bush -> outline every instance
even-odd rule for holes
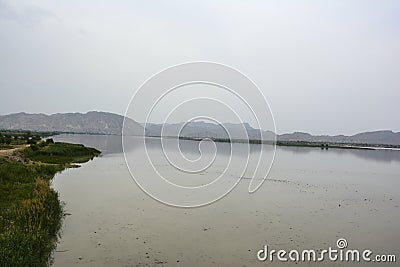
[[[30,147],[32,151],[36,151],[40,149],[39,148],[36,144],[35,142],[35,144],[31,144]]]
[[[27,142],[27,144],[35,144],[38,142],[32,138],[33,139],[29,139]]]

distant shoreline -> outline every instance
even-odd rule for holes
[[[262,144],[274,145],[275,144],[278,146],[301,147],[318,147],[322,149],[327,149],[331,148],[336,149],[353,149],[372,150],[381,149],[396,150],[400,150],[400,146],[390,145],[374,144],[352,143],[344,143],[322,142],[295,141],[278,141],[264,140],[266,141],[252,139],[248,140],[239,139],[217,138],[201,138],[183,137],[179,137],[179,139],[183,140],[200,141],[209,139],[215,142],[236,143]],[[169,138],[177,138],[175,137],[166,137]],[[152,137],[156,137],[158,136],[154,136]]]
[[[268,140],[248,139],[250,140],[242,139],[216,138],[210,137],[188,137],[182,136],[178,139],[184,140],[197,141],[207,140],[211,140],[215,142],[226,143],[238,143],[261,144],[275,145],[279,146],[296,147],[314,147],[324,149],[352,149],[373,150],[382,149],[396,151],[400,151],[400,145],[381,144],[361,143],[339,142],[330,142],[308,141],[304,141],[298,140],[288,141],[278,140],[276,141],[272,140]],[[119,134],[113,134],[90,132],[74,132],[52,131],[47,131],[43,132],[39,131],[30,131],[31,133],[42,134],[46,134],[49,136],[64,134],[89,135],[111,135],[122,136]],[[179,137],[173,136],[166,136],[162,137],[157,135],[147,135],[144,137],[159,138],[168,138],[175,139]],[[1,130],[7,132],[27,132],[27,130]],[[127,135],[129,136],[140,137],[144,136],[138,135]]]

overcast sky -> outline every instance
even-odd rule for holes
[[[34,113],[81,112],[98,110],[124,114],[129,100],[133,93],[147,78],[166,67],[184,62],[196,60],[214,61],[235,67],[254,80],[267,97],[275,117],[278,133],[304,131],[316,134],[352,134],[362,131],[388,129],[400,132],[400,1],[172,1],[0,1],[0,115],[24,111]]]

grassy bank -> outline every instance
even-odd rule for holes
[[[63,214],[58,195],[50,186],[49,182],[56,173],[72,166],[72,164],[85,162],[100,154],[98,150],[79,145],[64,143],[55,143],[51,140],[46,142],[39,142],[28,147],[23,147],[13,152],[12,157],[0,157],[0,266],[48,266],[51,252],[56,247],[57,233],[60,228]]]

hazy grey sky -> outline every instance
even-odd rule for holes
[[[317,134],[351,134],[362,131],[388,129],[400,132],[400,1],[173,1],[0,1],[0,115],[23,111],[32,113],[81,112],[100,110],[123,114],[132,94],[149,76],[169,66],[188,61],[197,60],[213,61],[230,65],[242,71],[257,83],[268,99],[275,117],[278,132],[305,131]]]

